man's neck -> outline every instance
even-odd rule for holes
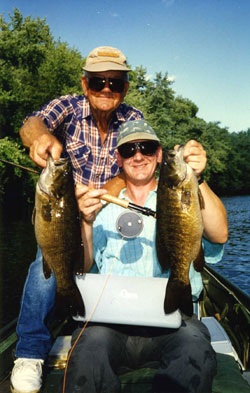
[[[108,133],[109,128],[109,124],[112,117],[113,111],[112,112],[96,111],[92,109],[92,113],[97,125],[98,130],[100,135],[102,145]]]
[[[153,178],[149,183],[145,184],[135,184],[128,182],[127,181],[125,195],[134,203],[138,205],[143,206],[145,203],[150,192],[151,191],[155,190],[156,186],[157,186],[157,182],[155,178]]]

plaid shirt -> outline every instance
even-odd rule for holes
[[[143,118],[143,113],[132,107],[121,103],[114,113],[110,123],[107,137],[102,145],[98,129],[90,108],[89,100],[84,95],[66,95],[54,100],[43,106],[41,110],[33,113],[30,115],[39,117],[43,120],[48,128],[58,139],[64,147],[62,156],[66,157],[69,156],[72,163],[74,179],[75,183],[82,183],[87,185],[89,181],[93,182],[96,188],[100,188],[110,179],[121,172],[117,164],[115,149],[117,144],[118,128],[123,122],[135,120]]]

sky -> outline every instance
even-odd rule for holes
[[[132,69],[142,65],[147,71],[148,78],[154,78],[156,72],[166,73],[173,82],[172,87],[176,94],[193,101],[199,108],[198,116],[209,122],[219,122],[221,127],[225,127],[230,131],[246,131],[250,125],[250,0],[80,0],[68,1],[42,0],[0,0],[0,12],[6,21],[10,21],[8,14],[13,14],[13,8],[18,8],[24,17],[31,16],[35,18],[45,19],[54,38],[67,42],[69,46],[79,50],[84,58],[95,46],[115,46],[124,52]]]

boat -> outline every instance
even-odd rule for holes
[[[217,374],[213,382],[213,393],[250,393],[250,358],[249,354],[250,340],[250,297],[226,279],[215,270],[206,264],[202,274],[204,289],[199,301],[194,306],[194,310],[209,329],[213,346],[216,352],[218,368]],[[45,366],[44,381],[41,393],[58,393],[58,382],[63,376],[70,344],[71,334],[76,326],[76,321],[70,318],[66,320],[54,321],[51,331],[54,343]],[[10,373],[13,366],[13,355],[17,337],[15,331],[17,321],[16,319],[0,330],[0,393],[8,393]],[[151,383],[155,370],[147,368],[120,375],[122,393],[151,393]]]

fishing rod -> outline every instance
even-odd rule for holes
[[[110,203],[114,203],[115,204],[129,209],[133,211],[135,211],[147,216],[151,216],[155,218],[156,218],[156,212],[152,210],[149,208],[140,206],[126,200],[118,198],[110,194],[106,194],[102,196],[99,198]],[[0,161],[25,170],[31,172],[31,173],[40,174],[40,172],[34,169],[18,164],[9,161],[4,159],[0,158]]]
[[[131,210],[136,211],[144,215],[149,216],[156,218],[156,212],[149,208],[140,206],[126,200],[115,197],[114,196],[109,194],[105,194],[100,197],[100,199],[110,202]]]
[[[40,174],[40,172],[34,169],[27,167],[24,166],[19,164],[14,163],[4,159],[0,158],[0,161],[11,165],[17,167],[21,169],[23,169],[32,173],[39,174]]]

